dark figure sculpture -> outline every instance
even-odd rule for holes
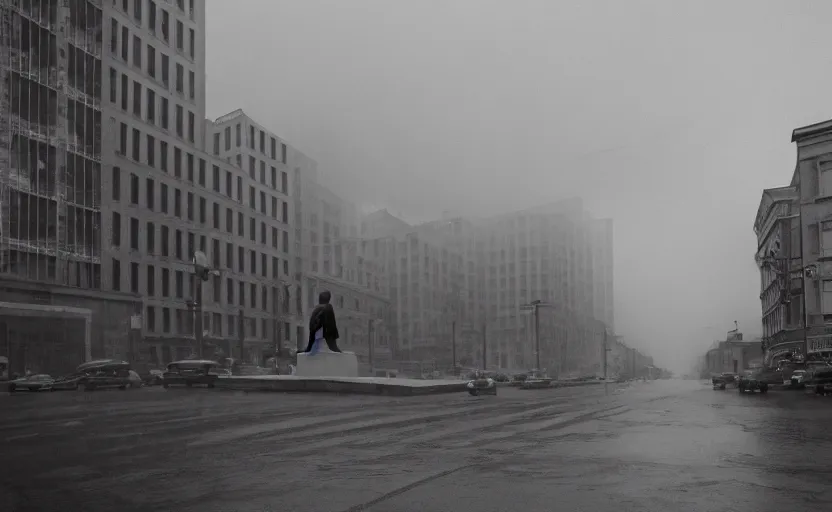
[[[337,345],[339,335],[333,307],[330,303],[331,295],[329,291],[324,291],[319,294],[319,304],[313,311],[310,317],[309,326],[309,337],[307,347],[302,353],[309,353],[312,349],[315,339],[315,334],[319,329],[323,329],[323,337],[326,342],[329,349],[333,352],[341,352]]]

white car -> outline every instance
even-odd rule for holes
[[[803,385],[806,377],[806,370],[795,370],[792,374],[788,380],[784,380],[784,385],[791,386],[799,386]]]

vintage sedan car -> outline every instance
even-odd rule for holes
[[[83,380],[83,389],[86,391],[93,391],[99,389],[117,388],[123,390],[135,387],[135,377],[131,376],[131,368],[130,363],[118,360],[100,360],[82,364],[75,370],[79,373],[86,373],[87,375]]]
[[[487,395],[497,395],[497,389],[496,382],[490,378],[484,377],[470,380],[467,385],[467,390],[471,396],[478,396],[482,394]]]
[[[761,393],[767,393],[768,389],[768,383],[760,379],[758,372],[750,371],[746,371],[741,375],[737,384],[737,387],[740,393],[745,393],[747,392],[751,393],[758,391]]]
[[[172,385],[185,384],[188,388],[198,384],[213,388],[219,376],[216,371],[221,366],[218,362],[209,360],[183,360],[169,363],[166,370],[163,375],[162,379],[163,387],[167,388]]]
[[[722,374],[716,375],[712,377],[712,381],[713,389],[725,390],[728,387],[737,387],[738,376],[731,372],[723,372]]]
[[[34,392],[51,390],[54,380],[50,375],[44,374],[36,374],[11,381],[8,386],[8,390],[11,394],[17,391],[34,391]]]
[[[797,388],[797,389],[805,387],[805,381],[807,374],[807,370],[794,370],[787,380],[785,378],[783,384],[791,388]]]

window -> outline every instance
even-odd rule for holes
[[[155,34],[156,24],[156,3],[152,0],[148,0],[148,25],[150,32]]]
[[[118,22],[115,18],[111,18],[111,33],[110,50],[113,55],[118,55],[118,32],[119,26]]]
[[[176,133],[180,138],[184,138],[184,114],[183,107],[177,103],[176,108]]]
[[[169,229],[167,225],[162,225],[160,229],[161,247],[161,255],[165,257],[169,256]]]
[[[140,161],[140,138],[141,134],[139,130],[134,128],[132,131],[132,159],[136,161]]]
[[[250,218],[249,233],[249,239],[252,241],[256,241],[256,219],[253,217]]]
[[[245,249],[242,247],[238,247],[238,254],[237,258],[238,266],[238,273],[245,273]],[[241,286],[241,297],[243,293]]]
[[[143,0],[134,0],[134,16],[135,20],[139,22],[139,24],[141,24],[142,18],[142,6]]]
[[[139,205],[139,178],[136,174],[132,173],[130,175],[130,204],[135,205]]]
[[[288,195],[288,176],[286,172],[285,171],[281,173],[281,190],[283,193]]]
[[[194,211],[193,213],[194,205],[194,198],[193,193],[189,192],[187,194],[187,202],[186,211],[188,220],[193,221],[194,219]]]
[[[212,252],[211,250],[212,258],[212,264],[214,268],[218,268],[221,266],[220,257],[220,241],[217,239],[212,239]],[[219,303],[219,298],[215,300]],[[218,281],[219,278],[215,276]]]
[[[233,253],[234,253],[233,249],[234,247],[232,243],[226,243],[226,267],[229,269],[233,269]]]
[[[256,210],[256,192],[255,187],[251,186],[249,187],[250,191],[250,207],[252,210]]]
[[[189,96],[191,100],[195,99],[195,75],[194,71],[190,70],[189,71]]]
[[[148,134],[146,137],[146,144],[147,164],[151,167],[155,167],[155,138],[151,135]]]
[[[162,329],[164,333],[169,333],[171,330],[171,321],[170,308],[166,307],[162,307]]]
[[[195,33],[194,29],[190,28],[189,31],[189,54],[192,59],[196,58],[195,57]]]
[[[199,214],[201,224],[205,224],[207,221],[207,202],[205,197],[200,197],[199,200],[200,212],[200,216]]]
[[[121,57],[125,62],[128,61],[129,55],[129,50],[128,46],[129,42],[129,32],[128,27],[124,26],[123,25],[122,30],[121,44],[122,42],[121,51]]]
[[[231,148],[232,143],[231,138],[231,128],[226,126],[223,132],[224,138],[225,143],[224,146],[225,151],[229,151]]]
[[[822,314],[827,315],[832,314],[832,280],[822,280],[822,294],[821,298],[822,310]]]
[[[115,291],[121,291],[121,276],[120,261],[114,258],[112,261],[112,289]]]
[[[146,317],[146,325],[147,331],[152,333],[156,331],[156,326],[155,307],[151,305],[147,305],[145,309],[146,311],[145,315]],[[151,280],[150,274],[148,274],[148,286],[151,283],[150,278]],[[152,296],[149,291],[148,290],[148,295]],[[149,269],[153,267],[149,267]]]
[[[235,141],[236,147],[240,147],[241,143],[241,124],[237,123],[235,127]]]
[[[273,256],[272,259],[272,278],[276,278],[278,277],[279,269],[279,260],[278,258]]]
[[[110,67],[109,70],[110,102],[116,105],[117,101],[117,96],[118,74],[114,68]]]
[[[128,91],[129,81],[127,75],[123,74],[121,76],[121,106],[122,110],[127,111],[128,107]]]
[[[182,151],[180,147],[174,146],[174,151],[173,155],[174,163],[173,161],[174,167],[174,176],[178,178],[182,178]]]
[[[226,208],[226,225],[225,230],[229,233],[233,233],[233,212],[230,208]]]
[[[226,293],[227,295],[226,300],[228,305],[234,305],[234,292],[233,279],[227,277],[226,282]]]
[[[166,130],[169,129],[169,100],[165,97],[161,97],[160,109],[161,119],[161,127]]]
[[[232,197],[232,175],[230,171],[226,171],[225,173],[226,181],[226,186],[225,195],[229,197]]]
[[[156,293],[156,268],[152,265],[147,265],[147,296],[153,297]]]
[[[256,180],[256,161],[255,157],[251,156],[249,158],[249,171],[250,177],[252,180]]]
[[[238,236],[244,236],[244,219],[245,219],[244,215],[240,212],[238,212]]]
[[[184,93],[184,69],[182,65],[176,62],[175,68],[176,72],[175,77],[175,87],[176,91],[180,93]]]
[[[146,203],[148,210],[153,211],[155,206],[155,184],[153,178],[146,178]]]
[[[277,219],[277,206],[278,202],[276,197],[272,196],[271,199],[271,214],[272,218]]]
[[[161,277],[162,291],[162,297],[170,297],[170,270],[167,268],[163,268]]]
[[[194,178],[194,155],[191,153],[187,153],[187,168],[188,180],[193,182]],[[199,184],[204,186],[205,176],[205,171],[204,160],[200,159],[200,164],[198,172]]]
[[[277,142],[275,138],[271,136],[270,145],[270,153],[271,159],[275,160],[277,158],[276,153]]]
[[[266,153],[265,142],[265,135],[264,131],[261,130],[259,133],[260,137],[260,152],[264,154]]]
[[[160,141],[160,169],[165,172],[168,172],[168,143],[164,141]]]
[[[133,83],[133,114],[141,118],[142,88],[141,84],[135,80]]]
[[[184,25],[181,21],[177,20],[176,25],[176,48],[179,50],[184,50]]]
[[[142,67],[142,45],[141,40],[138,35],[133,35],[133,65],[141,69]]]
[[[821,239],[820,243],[821,255],[823,257],[832,257],[832,221],[825,221],[821,223]]]
[[[166,10],[162,9],[161,31],[163,40],[167,43],[169,43],[169,28],[170,18],[169,14]]]
[[[212,181],[212,187],[215,192],[220,192],[220,170],[218,166],[214,165],[212,169],[213,170]]]
[[[242,189],[243,191],[242,179],[239,175],[237,178],[237,201],[242,204]]]
[[[151,124],[155,124],[155,119],[156,109],[155,102],[156,96],[154,90],[147,88],[147,98],[146,113],[147,121],[151,123]]]
[[[282,235],[282,241],[283,245],[282,250],[284,253],[289,251],[289,243],[288,232],[283,230]]]
[[[278,236],[279,231],[276,227],[272,227],[272,247],[276,249],[278,248],[278,243],[279,234]]]
[[[147,63],[146,68],[149,76],[155,78],[156,76],[156,69],[155,48],[151,44],[147,44]]]
[[[130,217],[130,250],[139,250],[139,220],[134,217]]]
[[[266,170],[265,161],[260,160],[260,183],[264,185],[266,185]]]
[[[288,163],[287,162],[287,148],[286,144],[281,143],[281,162],[284,164]]]
[[[153,222],[147,222],[146,227],[146,236],[147,254],[153,254],[155,251],[155,226]]]
[[[287,223],[288,223],[288,203],[283,201],[282,206],[282,222]]]
[[[167,214],[168,212],[168,186],[162,182],[160,185],[160,208],[161,212]]]
[[[261,222],[261,230],[260,243],[265,244],[266,244],[266,233],[267,231],[265,222]]]
[[[189,111],[188,114],[188,139],[191,143],[195,141],[195,116],[193,112]]]
[[[181,190],[177,188],[178,189],[174,189],[174,215],[181,218]]]
[[[112,193],[112,200],[116,201],[120,201],[120,187],[121,189],[120,180],[120,168],[115,165],[112,169],[112,183],[111,187]]]
[[[167,87],[169,86],[169,68],[170,64],[168,55],[161,53],[161,76],[163,84]]]
[[[245,284],[244,282],[240,282],[238,288],[238,296],[239,304],[241,307],[245,307]]]
[[[117,212],[113,212],[112,215],[111,238],[111,245],[114,247],[120,247],[121,243],[121,215]]]
[[[175,257],[180,260],[184,259],[183,258],[183,248],[182,231],[178,229],[175,232]]]

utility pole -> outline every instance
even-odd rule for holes
[[[486,329],[486,325],[487,324],[483,323],[482,330],[482,355],[483,371],[486,371],[487,365],[487,346]]]
[[[452,320],[452,324],[452,370],[453,374],[456,374],[456,363],[457,359],[456,350],[456,320]]]
[[[245,329],[245,319],[244,310],[240,307],[239,314],[239,330],[238,334],[239,336],[239,340],[240,364],[244,364],[244,351]]]
[[[273,298],[273,341],[274,347],[273,354],[274,366],[273,370],[275,375],[279,374],[279,370],[278,359],[280,355],[281,332],[282,330],[280,326],[280,307],[279,309],[280,298],[283,290],[277,289],[278,290]]]
[[[605,382],[607,379],[607,371],[608,365],[607,358],[607,354],[609,350],[608,348],[607,333],[607,329],[605,324],[601,324],[604,326],[603,339],[603,351],[602,349],[603,355],[603,375]]]
[[[368,334],[368,360],[371,377],[374,373],[373,367],[374,361],[374,356],[373,323],[373,318],[368,319],[368,326],[367,330]]]
[[[204,359],[203,311],[203,282],[208,280],[211,275],[218,275],[218,271],[210,269],[207,256],[201,251],[196,251],[193,256],[194,274],[194,298],[189,306],[193,307],[196,316],[194,324],[195,328],[195,338],[198,357]]]
[[[540,350],[539,327],[539,317],[538,312],[540,304],[540,301],[536,301],[534,304],[534,331],[535,341],[536,363],[536,369],[539,373],[541,371],[540,360]]]

